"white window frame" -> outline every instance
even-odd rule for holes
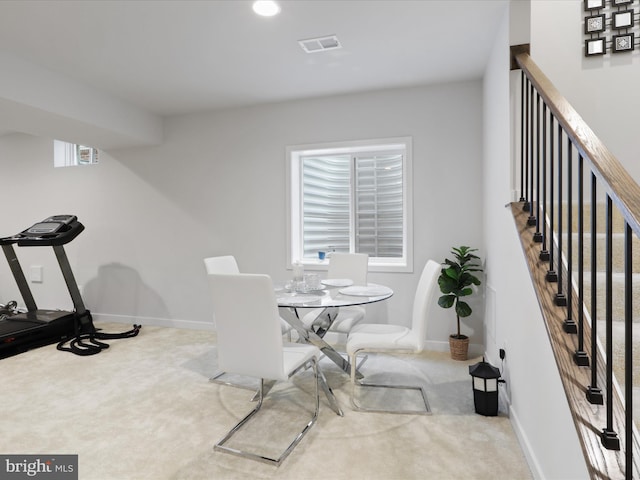
[[[326,270],[328,265],[326,261],[322,262],[317,259],[303,258],[302,251],[302,175],[301,160],[303,156],[314,155],[347,154],[386,151],[401,148],[405,152],[402,175],[403,181],[403,256],[395,258],[376,257],[369,260],[369,271],[376,272],[413,272],[413,253],[412,170],[412,137],[395,137],[391,138],[326,143],[291,146],[286,147],[286,195],[287,229],[286,233],[287,243],[286,248],[287,268],[291,269],[294,262],[301,262],[307,270]]]

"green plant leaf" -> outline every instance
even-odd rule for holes
[[[469,281],[475,285],[479,286],[481,283],[480,279],[473,275],[469,275]]]
[[[472,309],[471,308],[467,303],[462,301],[458,301],[455,308],[457,314],[461,317],[467,317],[472,313]]]
[[[444,295],[438,298],[438,305],[442,307],[443,308],[451,308],[453,305],[455,301],[456,297],[452,295]]]
[[[445,294],[449,294],[456,290],[458,286],[458,282],[455,280],[445,275],[441,275],[438,280],[438,282],[441,292]]]
[[[443,271],[444,274],[448,277],[456,281],[458,281],[459,275],[459,271],[452,267],[444,270]]]

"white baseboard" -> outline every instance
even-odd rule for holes
[[[96,323],[103,322],[108,322],[132,325],[134,324],[184,329],[211,331],[215,330],[213,322],[208,323],[177,319],[171,319],[151,317],[136,317],[124,315],[106,314],[97,314],[92,312],[92,318]]]
[[[425,348],[426,350],[442,352],[449,352],[449,345],[448,341],[443,341],[427,340],[425,344]],[[468,352],[469,358],[473,358],[483,356],[485,351],[484,345],[478,344],[474,344],[470,343]]]
[[[518,418],[517,412],[509,405],[509,418],[520,445],[529,467],[531,470],[533,478],[538,479],[544,478],[538,461]]]
[[[153,317],[136,317],[124,315],[92,313],[92,316],[95,322],[108,322],[131,325],[134,324],[165,327],[172,328],[180,328],[193,330],[216,331],[213,322],[200,322],[188,320],[159,318]],[[448,341],[435,341],[426,341],[425,348],[427,350],[445,352],[449,352],[449,345]],[[469,357],[474,358],[484,355],[484,346],[480,344],[469,344]],[[326,339],[336,342],[345,341],[345,336],[341,334],[336,334],[340,336],[334,338],[329,335]]]

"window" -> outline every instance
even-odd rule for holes
[[[63,167],[70,166],[94,164],[98,163],[98,150],[94,148],[62,141],[54,140],[54,167]]]
[[[411,198],[410,185],[411,161],[411,138],[406,138],[389,139],[291,147],[287,148],[289,225],[288,240],[288,262],[300,261],[309,268],[323,268],[324,263],[318,260],[318,251],[368,253],[371,271],[411,271]]]

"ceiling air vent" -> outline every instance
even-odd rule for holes
[[[328,36],[301,40],[298,41],[298,42],[304,51],[308,53],[313,53],[341,48],[341,44],[335,35]]]

